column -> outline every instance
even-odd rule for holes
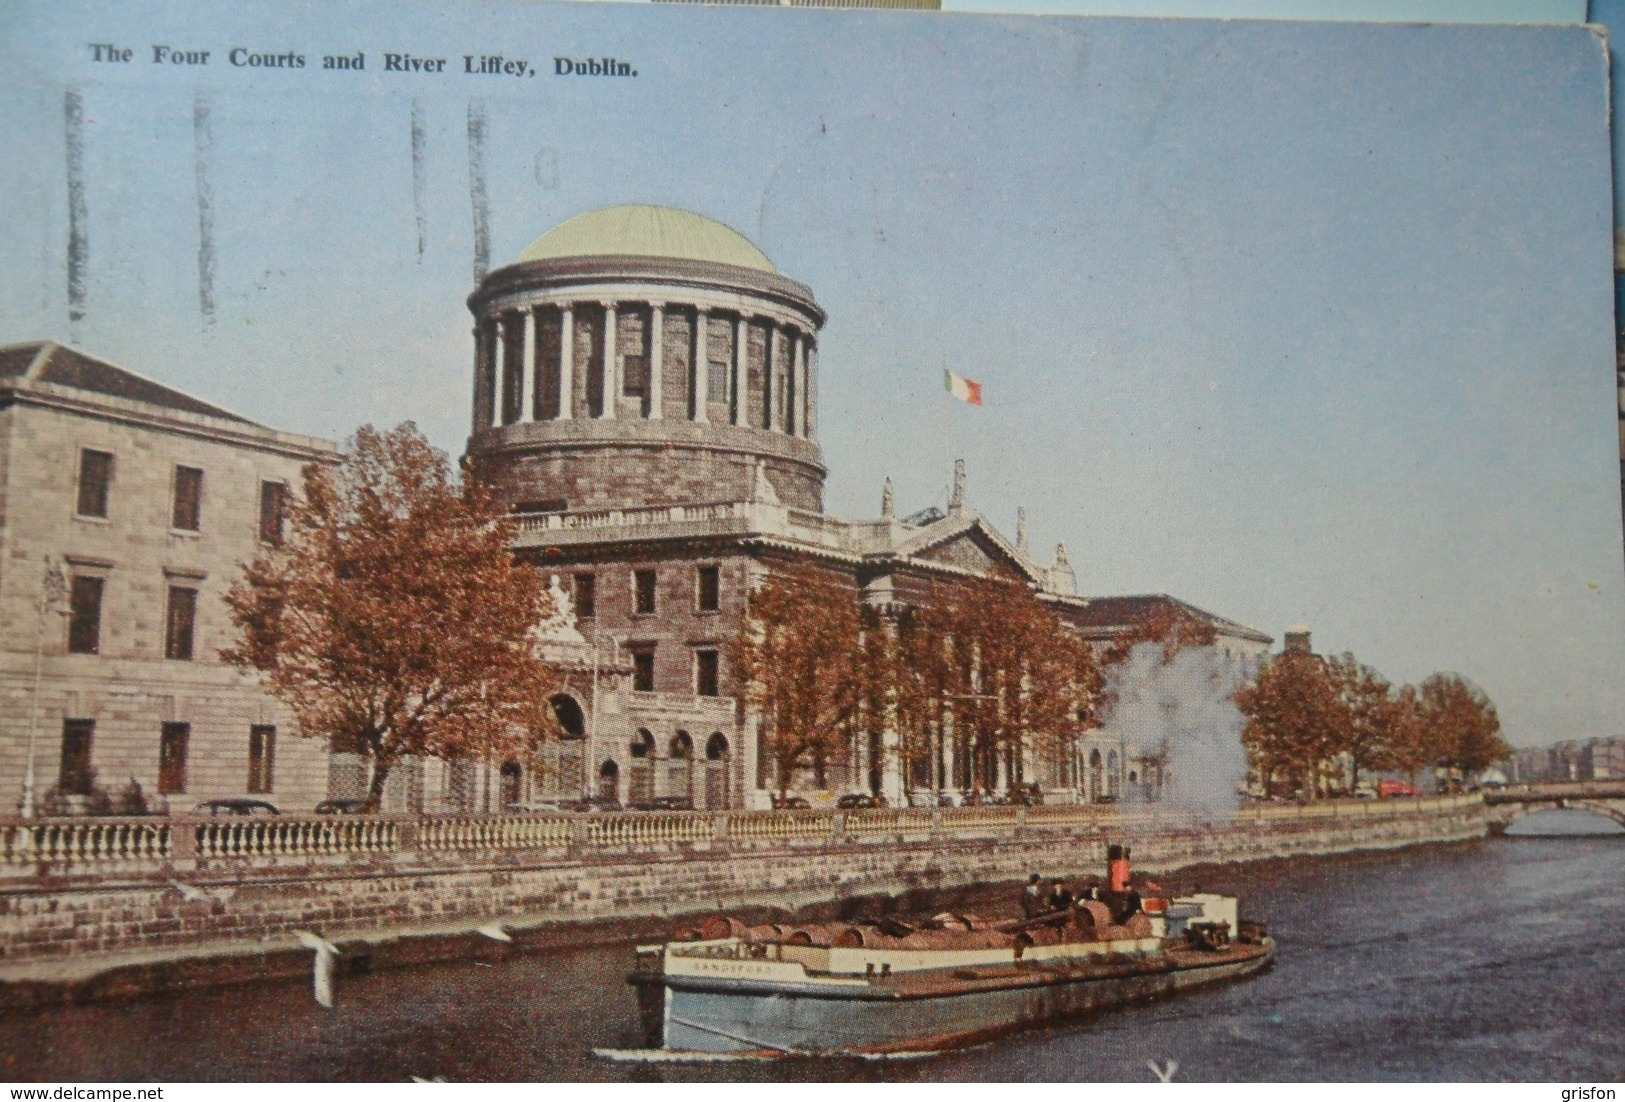
[[[606,300],[603,304],[604,310],[604,332],[602,366],[602,393],[603,397],[601,419],[612,420],[617,416],[616,409],[620,390],[618,365],[619,367],[617,312],[616,302]]]
[[[693,421],[703,423],[708,421],[709,337],[708,323],[709,315],[703,307],[695,306],[694,352],[691,367],[690,399]]]
[[[561,308],[560,358],[559,385],[559,418],[566,420],[573,418],[574,332],[574,321],[573,304],[566,303]]]
[[[508,369],[506,350],[506,321],[499,315],[493,319],[493,347],[494,414],[493,425],[506,425],[506,407],[508,384],[506,376]]]
[[[771,319],[766,319],[764,350],[763,423],[763,428],[770,431],[775,428],[774,419],[774,395],[777,358],[776,353],[776,325]]]
[[[787,370],[787,389],[785,399],[785,418],[784,431],[791,436],[797,435],[800,423],[800,417],[797,410],[803,386],[801,374],[802,360],[802,337],[799,330],[789,329],[789,364]]]
[[[528,307],[523,314],[523,345],[521,361],[521,384],[519,422],[535,421],[535,383],[538,374],[536,332],[537,320],[535,307]]]
[[[817,413],[817,347],[809,344],[807,355],[806,403],[804,420],[805,436],[808,440],[815,440]]]
[[[809,357],[809,340],[805,334],[799,334],[797,345],[797,365],[798,379],[796,394],[798,408],[796,424],[792,431],[803,437],[810,437],[809,422],[809,414],[810,403],[808,399],[810,384]]]
[[[960,787],[958,783],[959,765],[957,757],[956,735],[952,707],[945,707],[942,727],[943,749],[943,761],[945,772],[943,787],[950,791],[957,792]]]
[[[748,400],[748,388],[746,379],[747,329],[744,317],[740,315],[735,318],[734,333],[734,353],[732,364],[730,387],[731,405],[731,423],[735,425],[744,425],[745,408]]]
[[[488,326],[482,319],[473,330],[475,341],[475,356],[473,388],[472,431],[477,432],[490,428],[492,421],[492,406],[490,400],[492,390],[491,373],[491,347],[488,338]]]
[[[662,418],[663,385],[663,341],[664,303],[650,303],[650,331],[648,343],[648,382],[647,386],[648,418],[655,420]]]

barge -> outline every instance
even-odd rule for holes
[[[1236,899],[1207,893],[1168,898],[1130,886],[1127,848],[1110,846],[1107,887],[1087,889],[1075,903],[1018,919],[992,920],[950,912],[919,919],[880,918],[849,923],[746,926],[735,918],[713,917],[662,945],[639,946],[631,982],[637,986],[645,1055],[758,1057],[921,1054],[973,1043],[1009,1030],[1173,995],[1187,989],[1256,974],[1271,963],[1274,946],[1262,924],[1238,921]]]

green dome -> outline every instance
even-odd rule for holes
[[[705,261],[726,264],[777,274],[778,270],[763,252],[742,235],[720,222],[678,209],[647,205],[620,205],[576,216],[553,228],[532,243],[518,258],[519,262],[583,256],[636,256]]]

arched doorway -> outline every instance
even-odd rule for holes
[[[654,797],[655,741],[651,731],[639,728],[630,744],[631,763],[628,788],[628,803],[635,805],[647,805]]]
[[[669,748],[668,780],[667,791],[669,796],[693,798],[693,760],[694,749],[692,739],[686,731],[678,730],[670,741]]]
[[[551,698],[550,702],[562,730],[560,741],[550,754],[544,755],[544,773],[551,773],[551,777],[544,776],[544,786],[552,794],[580,797],[588,792],[586,752],[586,729],[583,711],[579,703],[568,694],[560,693]]]
[[[705,805],[711,809],[725,809],[729,807],[729,745],[727,739],[719,732],[714,732],[706,742]]]
[[[598,772],[598,801],[604,805],[619,805],[619,765],[612,759],[607,759],[601,765]]]
[[[499,775],[500,809],[505,810],[511,805],[522,801],[524,797],[523,788],[523,769],[518,761],[507,760],[500,765]]]

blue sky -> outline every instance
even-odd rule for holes
[[[1619,733],[1625,651],[1612,335],[1609,155],[1603,46],[1585,29],[1079,19],[591,5],[407,4],[241,6],[203,19],[204,5],[10,5],[0,17],[0,60],[16,93],[0,101],[0,191],[15,214],[0,221],[0,341],[55,337],[284,429],[341,439],[361,423],[415,419],[447,450],[460,452],[469,420],[473,251],[468,134],[470,110],[484,114],[492,257],[500,264],[565,217],[622,201],[665,203],[721,219],[748,235],[824,304],[820,424],[833,514],[874,515],[888,474],[904,511],[944,500],[951,459],[968,460],[970,501],[1009,533],[1023,504],[1038,548],[1064,540],[1084,593],[1168,592],[1272,633],[1307,623],[1321,649],[1351,650],[1398,681],[1449,669],[1473,678],[1496,700],[1515,743]],[[619,56],[636,64],[636,80],[397,75],[380,72],[384,50],[431,56]],[[68,320],[64,94],[71,85],[84,103],[86,318]],[[230,47],[305,54],[306,70],[257,72],[221,64]],[[986,408],[951,406],[940,388],[943,365],[984,383]],[[209,197],[213,316],[200,309],[200,187]],[[211,50],[211,65],[194,70],[151,64],[151,43]],[[137,47],[131,65],[92,64],[88,41]],[[364,74],[322,73],[321,55],[366,51]],[[413,115],[423,129],[423,168],[412,172]]]

